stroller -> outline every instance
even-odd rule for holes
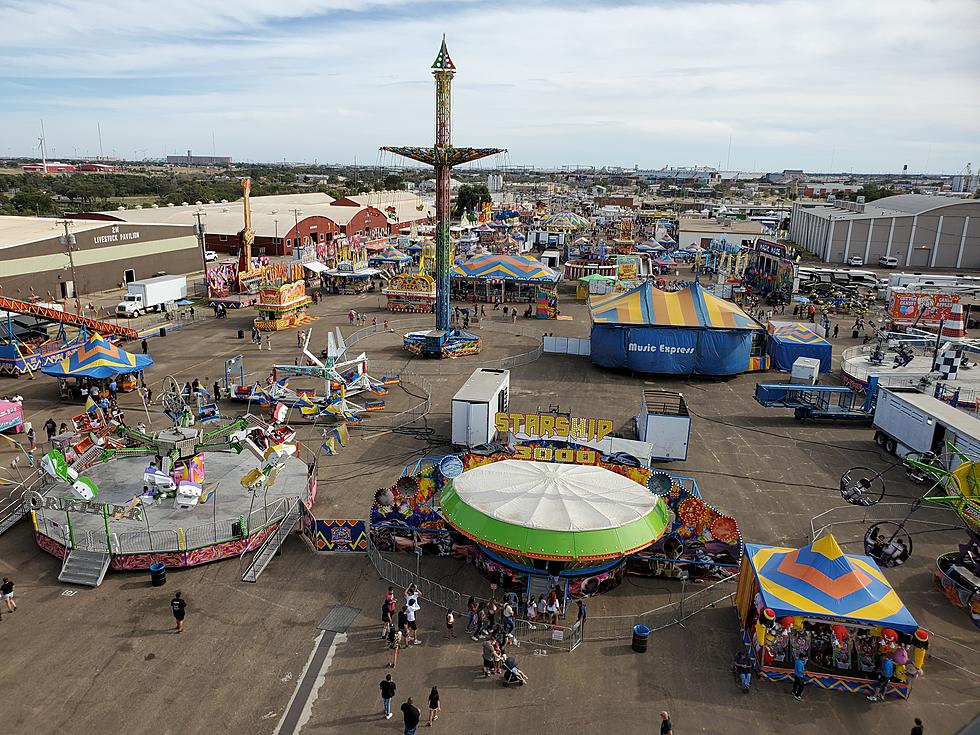
[[[510,685],[521,686],[528,683],[528,677],[518,668],[516,658],[510,656],[505,659],[504,666],[503,685],[508,688]]]

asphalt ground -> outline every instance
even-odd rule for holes
[[[2,719],[5,732],[197,733],[201,732],[272,733],[287,709],[322,632],[316,627],[335,604],[361,609],[346,635],[337,635],[302,715],[303,733],[400,732],[399,706],[408,695],[422,706],[430,687],[438,685],[444,704],[438,727],[461,733],[656,732],[659,710],[670,709],[676,733],[905,733],[920,716],[931,733],[954,733],[980,713],[980,638],[964,612],[951,606],[931,584],[935,557],[957,544],[961,534],[916,524],[914,557],[887,575],[916,619],[934,634],[927,668],[908,702],[868,703],[863,697],[808,688],[802,704],[791,699],[788,684],[758,684],[742,695],[729,670],[739,633],[733,609],[725,603],[654,634],[647,654],[632,653],[628,640],[588,641],[572,653],[520,651],[519,658],[532,683],[519,690],[481,679],[479,645],[466,638],[443,639],[443,613],[424,602],[419,619],[423,644],[403,651],[393,675],[398,685],[395,719],[383,720],[377,685],[387,672],[377,617],[386,584],[363,556],[316,556],[297,533],[292,535],[255,586],[240,583],[241,564],[233,559],[189,570],[170,570],[165,588],[151,588],[147,574],[110,573],[99,589],[69,588],[58,582],[59,562],[36,547],[27,520],[0,537],[0,573],[16,581],[19,610],[3,616]],[[667,468],[697,478],[705,499],[737,518],[746,541],[797,546],[806,543],[812,517],[842,505],[836,488],[841,471],[856,465],[884,469],[891,461],[873,445],[869,426],[799,424],[785,411],[762,408],[751,399],[755,383],[782,379],[773,373],[707,381],[636,377],[595,369],[586,358],[548,355],[512,371],[511,409],[531,411],[554,404],[574,414],[611,417],[621,429],[637,411],[645,385],[682,391],[693,414],[690,458]],[[405,464],[447,448],[450,397],[480,361],[528,351],[529,339],[486,330],[483,358],[436,363],[405,359],[397,335],[378,334],[357,345],[369,358],[426,375],[434,391],[430,414],[413,431],[355,430],[350,445],[332,457],[320,456],[320,487],[316,511],[321,517],[365,517],[376,488],[393,482]],[[271,354],[235,337],[253,316],[247,311],[222,320],[205,319],[149,342],[156,364],[147,375],[156,392],[168,374],[183,382],[198,378],[207,385],[222,374],[224,358],[243,352],[250,379],[264,377],[273,361],[293,362],[295,333],[275,335]],[[628,615],[652,609],[681,594],[671,581],[629,578],[619,589],[589,601],[589,616]],[[33,381],[0,379],[0,392],[24,395],[28,418],[39,427],[50,414],[59,422],[81,408],[58,403],[56,381],[41,377]],[[312,309],[315,343],[338,323],[348,333],[346,314],[351,307],[383,320],[376,296],[328,298]],[[486,582],[471,572],[423,559],[423,573],[455,588],[489,593]],[[573,320],[532,324],[557,335],[588,336],[586,309],[565,293],[561,312]],[[834,517],[851,522],[834,528],[846,551],[858,551],[865,526],[857,508]],[[167,602],[177,588],[188,601],[186,631],[176,635]],[[920,491],[896,469],[887,475],[890,500],[903,500]],[[416,397],[392,390],[390,411],[414,404]],[[301,442],[315,447],[319,430],[299,425]],[[17,477],[9,447],[3,447],[3,474]],[[151,408],[152,429],[166,426],[158,406]],[[132,394],[122,397],[124,410],[139,408]],[[223,402],[222,411],[229,416],[242,407]],[[853,343],[849,339],[834,343],[837,351]]]

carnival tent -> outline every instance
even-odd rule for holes
[[[412,260],[411,256],[407,255],[396,248],[392,246],[388,246],[368,259],[372,262],[381,262],[404,263]]]
[[[881,626],[910,634],[917,630],[917,624],[873,559],[867,556],[844,554],[833,535],[827,535],[800,549],[795,549],[746,544],[736,599],[741,613],[750,604],[757,585],[764,607],[772,609],[778,619],[787,616],[808,616],[848,620],[873,626]]]
[[[620,557],[643,548],[660,538],[669,522],[668,510],[663,500],[629,478],[601,467],[518,460],[504,460],[466,470],[442,490],[440,504],[445,519],[460,532],[491,549],[547,560],[607,559]]]
[[[762,327],[734,304],[708,293],[697,283],[679,292],[664,292],[648,282],[626,292],[592,298],[590,304],[592,321],[591,340],[591,356],[594,363],[603,367],[620,368],[642,373],[729,375],[761,368],[758,358],[753,357],[754,334],[762,332]]]
[[[42,368],[41,372],[47,375],[62,378],[80,378],[105,379],[121,374],[140,371],[153,364],[152,358],[147,355],[134,355],[123,350],[96,332],[76,351],[58,363]]]
[[[559,274],[530,257],[515,255],[493,254],[474,257],[453,267],[451,274],[453,278],[487,280],[505,280],[527,282],[553,283],[558,280]]]
[[[779,370],[790,371],[794,362],[801,356],[820,360],[820,372],[829,372],[832,367],[832,344],[813,331],[805,324],[792,322],[770,321],[767,326],[768,338],[766,350],[772,361],[772,366]]]
[[[589,225],[589,220],[579,215],[569,211],[562,211],[545,217],[541,220],[541,224],[545,229],[552,230],[575,230]]]

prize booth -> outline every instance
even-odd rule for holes
[[[827,535],[800,549],[745,544],[735,601],[743,629],[743,639],[755,658],[759,678],[764,681],[791,682],[797,657],[805,652],[807,682],[818,687],[868,695],[874,691],[882,661],[888,657],[894,664],[894,674],[886,687],[885,696],[908,699],[913,678],[923,669],[929,635],[918,626],[871,556],[844,554],[833,535]]]

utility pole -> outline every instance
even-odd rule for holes
[[[299,233],[298,228],[298,218],[303,212],[299,208],[295,208],[290,210],[294,215],[294,250],[300,247],[302,243]]]
[[[206,227],[201,221],[201,217],[206,215],[205,210],[198,210],[195,214],[197,221],[195,231],[198,236],[199,243],[202,259],[204,282],[206,294],[206,298],[210,300],[210,291],[208,279],[206,249],[205,239]]]
[[[73,251],[76,244],[76,239],[75,235],[70,233],[69,228],[71,220],[66,219],[57,221],[64,226],[65,234],[59,238],[60,243],[66,248],[69,260],[70,271],[72,278],[72,294],[74,297],[76,305],[76,314],[81,315],[81,308],[78,293],[78,283],[73,256]]]

